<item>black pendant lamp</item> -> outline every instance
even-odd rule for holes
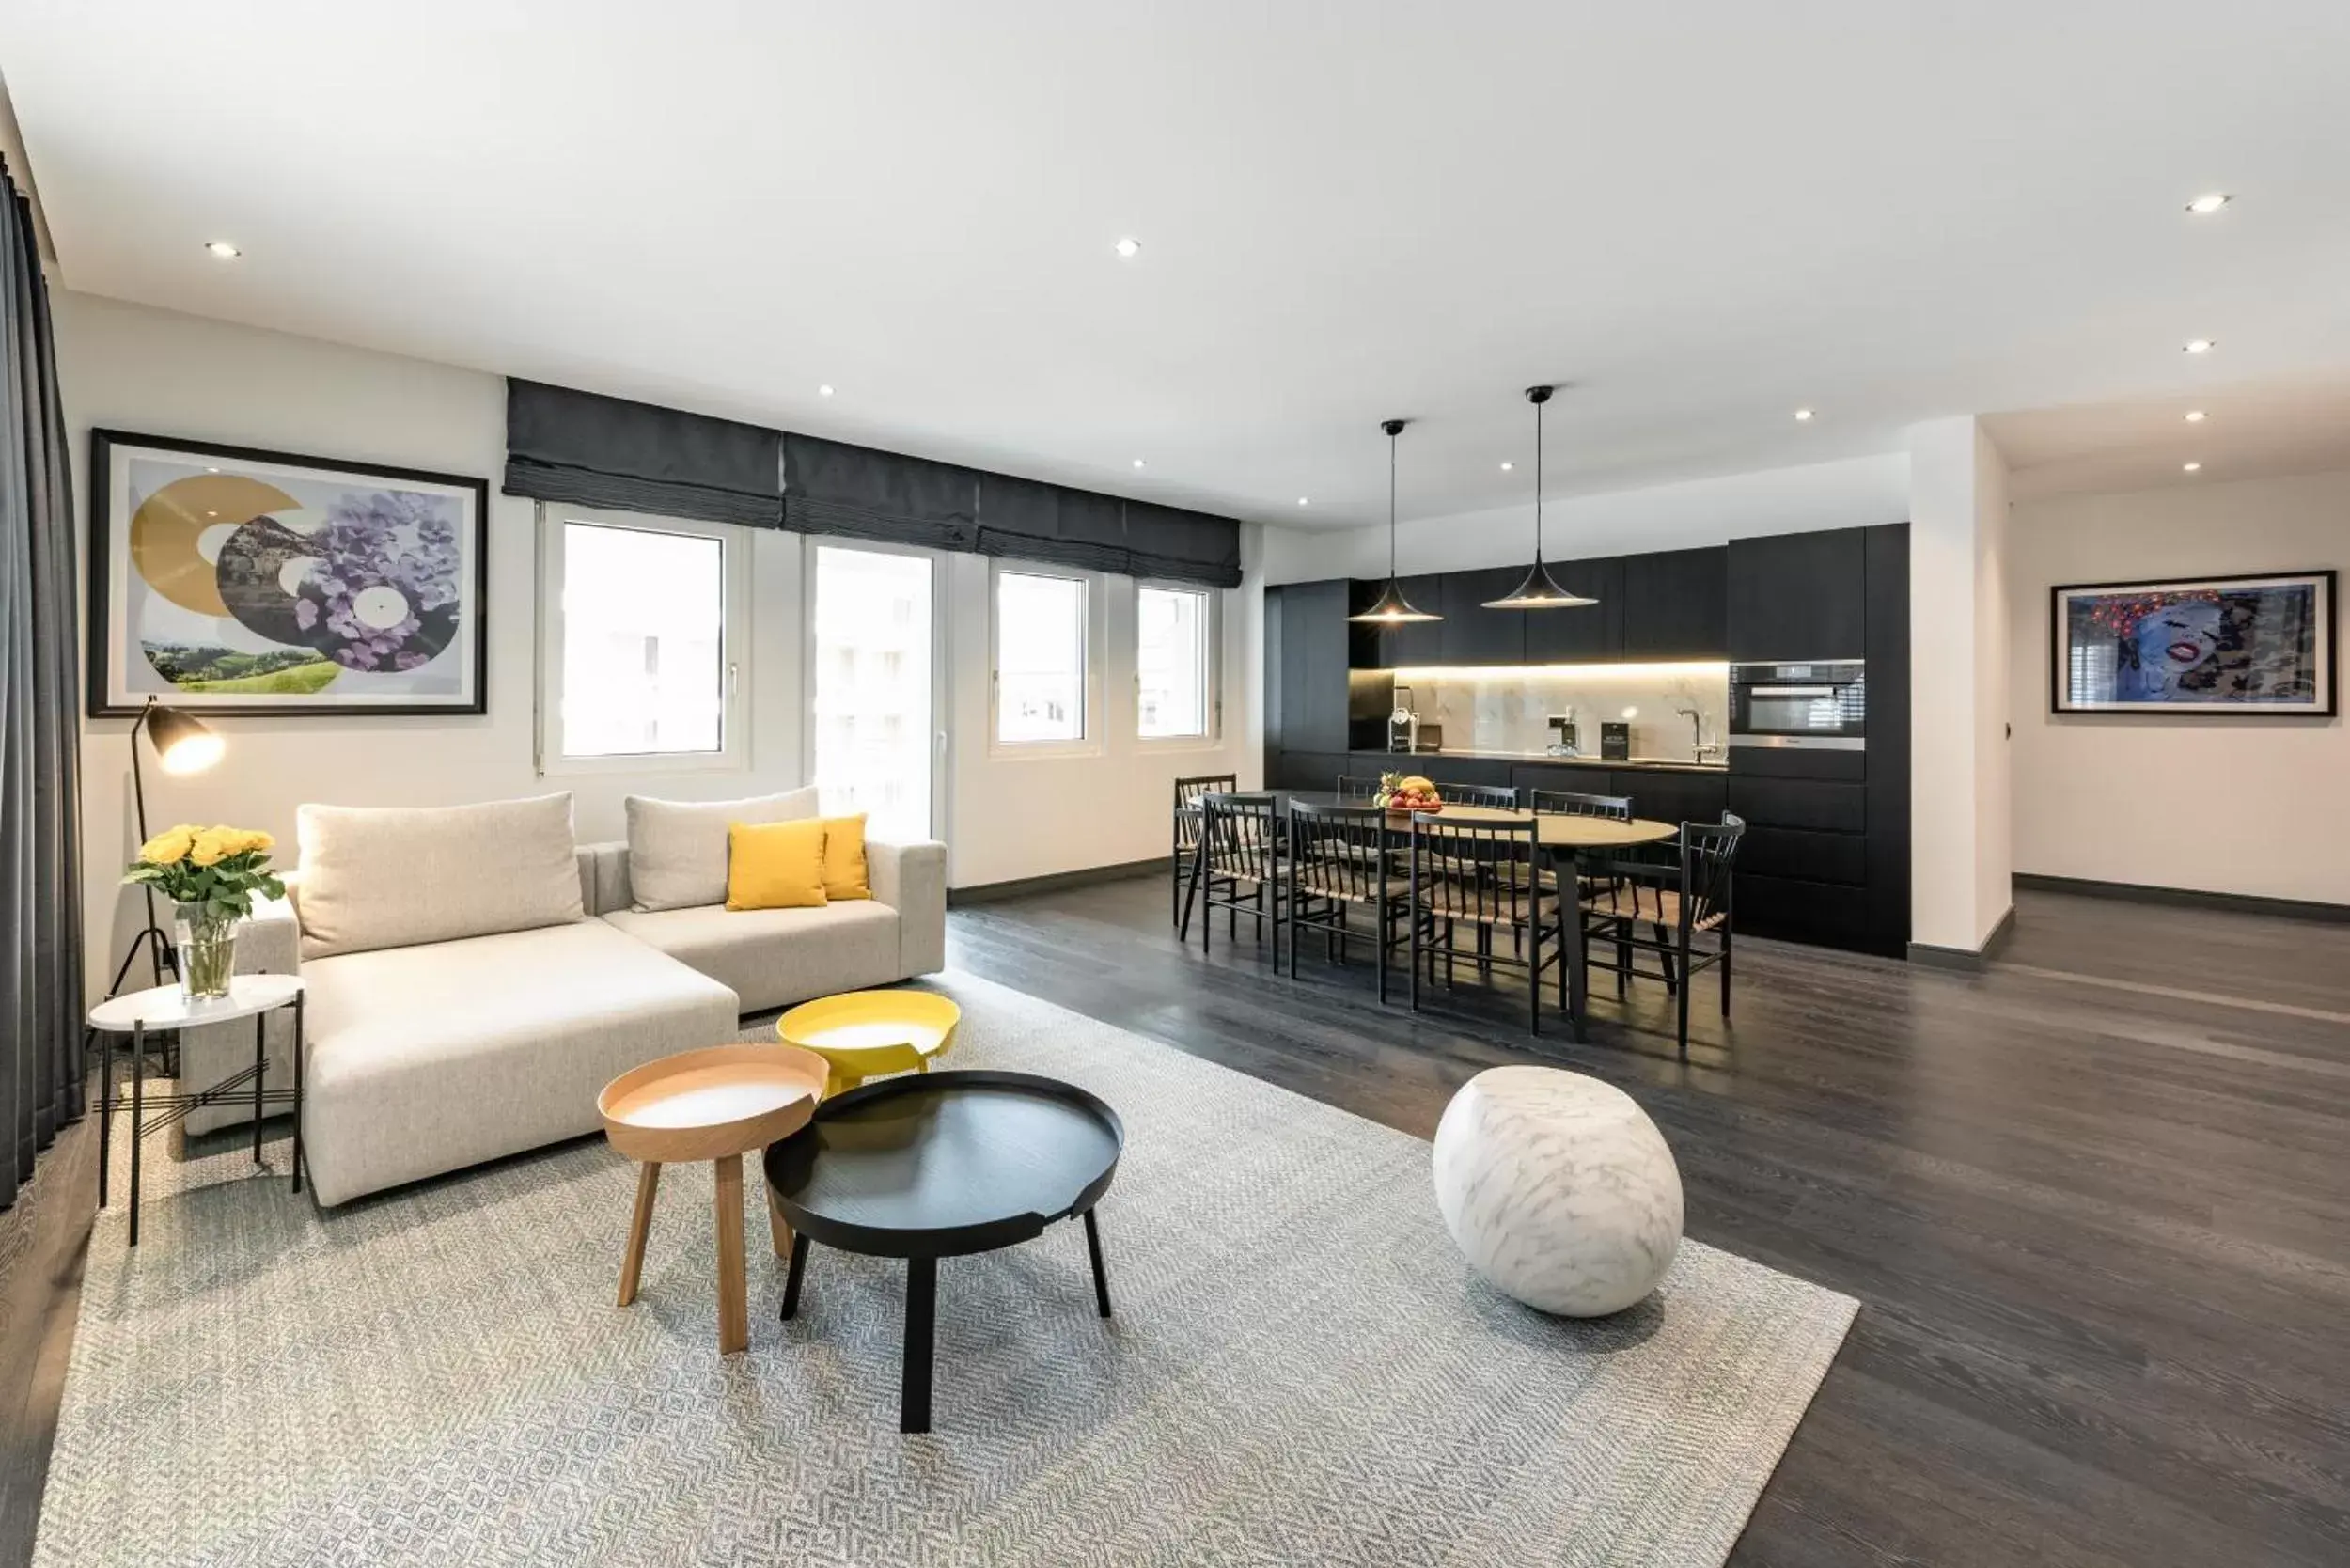
[[[1390,572],[1382,591],[1371,608],[1348,618],[1351,622],[1393,625],[1434,622],[1443,619],[1440,615],[1422,611],[1411,605],[1401,588],[1396,571],[1396,439],[1408,421],[1389,418],[1381,424],[1390,442]]]
[[[1596,604],[1597,600],[1574,593],[1559,584],[1543,564],[1542,555],[1543,460],[1542,410],[1555,389],[1549,384],[1527,388],[1526,399],[1535,406],[1537,430],[1534,561],[1523,581],[1507,596],[1484,603],[1484,608],[1528,610],[1582,607]]]

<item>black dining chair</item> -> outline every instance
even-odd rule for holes
[[[1174,780],[1170,876],[1171,923],[1182,924],[1184,886],[1194,868],[1201,823],[1198,802],[1202,795],[1212,792],[1229,792],[1237,789],[1237,776],[1232,774],[1179,777]]]
[[[1289,963],[1292,980],[1298,974],[1298,941],[1301,930],[1324,933],[1332,961],[1344,964],[1350,941],[1363,934],[1350,927],[1349,917],[1355,908],[1367,911],[1372,923],[1379,1001],[1386,1003],[1390,953],[1409,942],[1410,882],[1382,854],[1389,828],[1386,810],[1371,806],[1320,805],[1292,800],[1288,816],[1288,855],[1285,866]]]
[[[1530,816],[1512,822],[1449,822],[1437,814],[1414,814],[1411,826],[1409,907],[1412,966],[1410,998],[1414,1011],[1419,1008],[1423,961],[1433,986],[1436,961],[1443,960],[1449,984],[1465,960],[1484,976],[1496,965],[1523,969],[1528,979],[1530,1031],[1539,1035],[1543,970],[1557,965],[1563,994],[1567,974],[1564,962],[1566,931],[1558,892],[1542,885],[1537,820]],[[1493,936],[1503,930],[1512,934],[1512,953],[1501,954]]]
[[[1519,791],[1512,787],[1503,787],[1449,783],[1439,781],[1434,784],[1438,799],[1446,804],[1501,809],[1518,809],[1521,806]]]
[[[1340,775],[1336,780],[1335,793],[1341,801],[1371,801],[1378,795],[1381,786],[1379,778],[1356,776]]]
[[[1625,797],[1535,789],[1530,792],[1530,807],[1536,813],[1606,819],[1628,823],[1633,816],[1631,797]]]
[[[1661,980],[1677,1001],[1677,1043],[1680,1056],[1686,1059],[1690,994],[1697,972],[1708,966],[1719,967],[1719,1008],[1724,1018],[1730,1015],[1732,974],[1734,864],[1747,823],[1727,810],[1719,823],[1683,823],[1674,864],[1613,859],[1603,866],[1616,886],[1586,896],[1580,907],[1588,947],[1592,939],[1614,945],[1620,961],[1590,960],[1594,966]],[[1659,968],[1653,972],[1637,969],[1630,949],[1657,954]],[[1707,933],[1715,939],[1711,949],[1695,947],[1693,939]],[[1643,939],[1637,932],[1644,921],[1653,934]]]
[[[1187,939],[1189,915],[1196,898],[1202,905],[1203,951],[1212,946],[1213,914],[1218,907],[1228,911],[1228,938],[1237,941],[1238,919],[1245,915],[1255,920],[1255,935],[1261,945],[1266,935],[1265,923],[1271,919],[1276,973],[1280,968],[1279,942],[1283,917],[1278,821],[1272,793],[1211,792],[1200,796],[1202,841],[1197,853],[1200,870],[1186,899],[1178,934]]]

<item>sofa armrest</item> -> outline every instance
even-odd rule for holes
[[[290,897],[257,903],[251,913],[236,926],[235,973],[298,975],[301,971],[301,945],[297,912]],[[191,1026],[179,1031],[183,1092],[201,1090],[252,1065],[255,1053],[255,1025],[243,1021]],[[264,1016],[260,1027],[265,1045],[270,1085],[280,1088],[291,1083],[293,1027],[291,1010],[281,1009]],[[202,1134],[227,1126],[249,1123],[250,1101],[234,1095],[226,1101],[189,1108],[180,1124],[183,1134]],[[289,1106],[270,1106],[268,1115],[286,1115]]]
[[[629,845],[623,840],[577,845],[576,855],[580,870],[585,912],[590,917],[632,907],[634,900],[629,876]]]
[[[900,919],[901,964],[906,977],[936,972],[945,968],[946,846],[936,840],[898,843],[867,839],[868,880],[874,898],[897,910]]]

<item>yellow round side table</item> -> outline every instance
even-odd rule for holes
[[[959,1006],[942,995],[911,989],[881,989],[842,994],[806,1003],[786,1011],[776,1023],[779,1041],[816,1053],[830,1065],[825,1096],[837,1095],[872,1077],[909,1071],[927,1071],[930,1061],[951,1047],[961,1018]]]

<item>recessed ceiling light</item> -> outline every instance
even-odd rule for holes
[[[235,259],[243,254],[237,245],[223,240],[216,240],[206,243],[205,249],[214,258],[222,259]]]
[[[2183,472],[2191,473],[2199,472],[2202,465],[2199,461],[2189,461],[2182,464]]]
[[[1794,411],[1794,418],[1799,422],[1810,422],[1814,417],[1815,411],[1810,408],[1800,408]]]
[[[1130,237],[1118,239],[1113,247],[1116,254],[1122,259],[1130,259],[1137,256],[1141,247],[1138,241]]]
[[[2186,204],[2186,212],[2199,215],[2206,215],[2217,212],[2232,201],[2232,194],[2215,192],[2200,196]]]
[[[1296,504],[1300,507],[1307,507],[1309,503],[1309,498],[1306,496],[1302,495],[1297,497]]]
[[[2185,422],[2195,423],[2204,422],[2207,417],[2206,411],[2198,409],[2187,411],[2184,416]]]
[[[1502,461],[1499,464],[1500,471],[1509,472],[1513,471],[1514,465],[1512,462],[1509,461]]]
[[[2187,341],[2184,346],[2184,352],[2192,354],[2203,354],[2211,351],[2216,345],[2216,340],[2198,338]]]
[[[821,397],[829,398],[835,395],[836,388],[831,384],[822,384],[817,389]]]
[[[1145,460],[1137,457],[1132,460],[1132,466],[1136,469],[1141,469],[1146,466]]]

